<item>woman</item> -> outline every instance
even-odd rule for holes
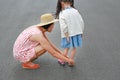
[[[47,14],[43,14],[41,17],[41,21],[40,24],[34,25],[29,27],[22,32],[18,37],[15,42],[13,49],[13,54],[14,58],[22,63],[22,67],[24,68],[31,69],[36,69],[40,67],[39,64],[36,64],[32,62],[34,60],[45,53],[45,52],[49,51],[47,52],[50,53],[52,56],[62,60],[65,61],[72,63],[74,63],[73,60],[70,59],[63,56],[61,51],[58,49],[50,42],[45,33],[47,32],[51,32],[52,31],[54,26],[54,22],[58,21],[58,20],[53,18],[52,14],[48,13]]]

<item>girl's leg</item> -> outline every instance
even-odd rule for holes
[[[75,56],[76,50],[76,48],[73,48],[71,51],[70,59],[71,58],[73,61]],[[68,63],[70,67],[73,67],[74,65],[75,64]]]
[[[70,58],[74,60],[75,55],[76,51],[76,48],[73,48],[71,51],[71,53]]]
[[[68,54],[69,48],[65,48],[64,51],[64,56],[67,57],[68,57]]]

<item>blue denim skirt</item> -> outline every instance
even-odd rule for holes
[[[62,38],[61,43],[61,47],[64,48],[71,48],[82,47],[82,38],[80,33],[79,35],[77,35],[70,37],[70,41],[68,42],[66,38]]]

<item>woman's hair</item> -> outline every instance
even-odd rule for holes
[[[60,18],[58,17],[60,12],[62,9],[61,2],[70,2],[72,8],[73,7],[74,9],[74,0],[58,0],[56,8],[56,14],[55,12],[56,18]]]
[[[48,29],[53,23],[50,24],[42,26],[40,26],[46,30],[48,30]]]

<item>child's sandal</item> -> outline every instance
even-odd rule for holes
[[[63,60],[58,59],[58,63],[62,66],[65,66],[65,62],[61,61]]]

